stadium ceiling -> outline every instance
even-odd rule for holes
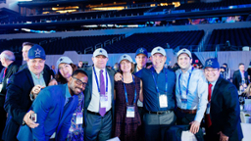
[[[35,0],[31,1],[27,1],[19,2],[18,5],[22,7],[37,6],[37,7],[42,6],[51,6],[59,4],[70,4],[74,3],[89,4],[95,4],[106,3],[123,2],[127,2],[129,4],[136,3],[140,3],[157,2],[175,2],[179,1],[183,3],[187,3],[187,0]],[[190,0],[193,1],[197,1],[195,0]]]

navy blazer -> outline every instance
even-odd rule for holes
[[[240,140],[244,137],[243,136],[240,123],[240,109],[237,90],[235,86],[230,82],[220,77],[217,81],[213,90],[211,101],[210,115],[212,123],[211,129],[213,135],[217,135],[218,132],[221,131],[226,135],[229,137],[229,141],[236,141]]]
[[[5,97],[7,91],[6,87],[7,87],[8,82],[7,82],[11,76],[17,72],[19,67],[18,64],[17,64],[14,62],[10,64],[7,68],[7,69],[4,79],[1,81],[3,85],[2,89],[0,93],[0,95]],[[2,71],[4,72],[5,68],[4,67]],[[2,104],[1,106],[3,106]]]
[[[88,107],[90,103],[92,96],[91,97],[92,91],[92,67],[85,67],[87,68],[82,68],[82,70],[83,70],[87,73],[88,77],[88,81],[87,86],[84,92],[84,98],[85,96],[84,103],[84,117],[85,117],[87,110]],[[112,115],[114,115],[115,106],[114,97],[114,79],[115,71],[110,69],[106,68],[107,71],[111,82],[111,86],[112,90],[111,89],[112,95]],[[84,118],[83,124],[85,127],[85,120]],[[114,120],[114,116],[112,116],[113,118],[113,122]]]
[[[18,130],[20,126],[23,122],[23,118],[29,109],[32,103],[30,99],[30,94],[31,90],[34,86],[33,80],[30,72],[27,67],[25,69],[13,75],[12,76],[9,81],[7,88],[6,100],[4,106],[5,110],[8,114],[8,116],[3,134],[3,140],[10,141],[15,141]],[[44,80],[46,84],[47,86],[50,80],[50,75],[46,72],[44,72],[43,75]]]
[[[242,78],[239,70],[238,70],[234,72],[233,77],[233,83],[236,87],[238,91],[239,90],[239,86],[241,85],[238,85],[242,82]],[[247,83],[247,86],[249,84],[248,75],[248,74],[245,70],[244,75],[245,79]]]
[[[39,123],[39,126],[33,129],[31,129],[26,125],[21,127],[17,137],[19,141],[34,141],[32,140],[44,141],[49,140],[50,136],[55,132],[56,132],[56,139],[57,141],[62,140],[62,141],[66,139],[69,129],[71,125],[71,121],[72,115],[76,109],[78,104],[78,97],[79,96],[75,95],[69,98],[70,99],[65,106],[66,99],[65,94],[66,96],[66,90],[68,90],[68,86],[69,85],[65,84],[63,85],[59,85],[51,86],[47,87],[41,91],[33,103],[31,107],[31,111],[32,109],[37,115],[37,123]]]

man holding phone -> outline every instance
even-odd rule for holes
[[[47,73],[47,71],[43,71],[44,69],[46,55],[44,50],[41,46],[37,45],[33,45],[31,49],[28,52],[28,56],[27,67],[15,74],[11,77],[8,84],[8,88],[6,96],[6,100],[4,106],[5,110],[8,114],[6,125],[2,136],[3,140],[8,141],[17,141],[16,136],[18,132],[20,126],[26,124],[33,128],[39,126],[30,119],[30,115],[34,112],[30,111],[27,113],[32,103],[33,99],[37,96],[41,89],[43,87],[47,86],[50,80],[50,74]]]
[[[42,141],[49,140],[52,134],[56,131],[56,140],[65,140],[68,132],[71,125],[71,119],[73,114],[77,107],[78,103],[78,97],[77,95],[84,91],[88,80],[87,74],[82,70],[74,71],[67,84],[50,86],[43,89],[33,103],[31,108],[35,113],[31,118],[39,124],[38,127],[31,129],[26,125],[21,127],[17,137],[19,141],[27,141],[40,140]],[[80,118],[76,120],[81,120]],[[36,119],[36,115],[37,113],[37,117]]]

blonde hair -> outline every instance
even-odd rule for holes
[[[250,88],[251,90],[251,83],[249,83],[248,87],[246,89],[243,93],[245,93],[247,97],[251,96],[251,93],[250,95],[251,91]]]

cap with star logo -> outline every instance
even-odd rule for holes
[[[44,49],[39,45],[36,44],[32,46],[32,47],[28,52],[28,58],[31,59],[40,58],[44,60],[46,59],[46,55]]]
[[[158,46],[154,48],[151,52],[151,56],[152,56],[157,53],[159,53],[165,56],[166,56],[166,52],[162,47]]]
[[[101,55],[106,56],[104,57],[108,58],[108,55],[106,50],[102,48],[100,48],[96,49],[93,53],[93,57],[95,57]]]
[[[219,62],[218,62],[216,58],[209,58],[211,59],[207,59],[205,63],[205,67],[204,68],[210,67],[213,68],[220,68]]]
[[[124,54],[120,57],[119,62],[119,63],[124,60],[128,60],[129,62],[134,63],[131,57],[127,54]]]
[[[179,51],[178,50],[177,57],[179,57],[179,55],[183,54],[187,54],[191,59],[192,57],[191,52],[187,49],[184,48],[182,49]]]
[[[55,70],[58,70],[58,66],[62,63],[69,64],[73,63],[73,62],[70,58],[66,56],[64,56],[60,57],[57,61],[57,66],[56,64],[57,69]]]
[[[135,56],[135,57],[140,54],[144,54],[148,59],[148,53],[146,49],[144,48],[141,48],[137,49]]]

